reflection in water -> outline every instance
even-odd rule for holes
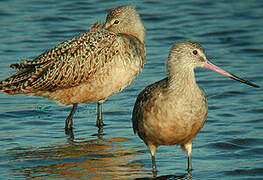
[[[172,180],[179,179],[187,179],[191,180],[192,178],[191,172],[188,172],[188,173],[180,175],[169,175],[155,176],[155,174],[153,178],[137,178],[134,180],[169,180],[167,179],[171,180],[174,179]]]
[[[75,136],[74,137],[74,132],[72,128],[70,129],[66,129],[65,127],[65,134],[69,136],[69,138],[68,139],[72,141],[74,140]],[[103,133],[103,127],[98,127],[98,129],[97,133],[96,133],[91,136],[96,136],[100,139],[102,139]]]
[[[34,150],[10,150],[10,154],[13,158],[14,163],[19,163],[20,160],[25,160],[24,164],[27,165],[26,161],[30,161],[30,165],[34,164],[34,166],[24,167],[13,169],[14,173],[27,178],[70,178],[87,178],[91,179],[106,178],[123,179],[139,177],[146,174],[142,169],[144,164],[134,161],[134,157],[140,153],[136,149],[123,144],[123,142],[130,140],[126,138],[114,138],[110,139],[99,139],[80,142],[70,141],[66,144],[56,146],[44,147]]]
[[[78,179],[103,179],[105,175],[109,179],[133,179],[141,177],[152,178],[151,165],[148,152],[142,142],[132,133],[131,122],[131,111],[138,93],[149,83],[161,79],[164,75],[165,63],[168,53],[168,48],[172,42],[188,39],[199,41],[209,48],[209,55],[217,65],[223,65],[226,69],[242,74],[250,79],[262,84],[263,28],[262,22],[263,16],[263,1],[258,0],[250,1],[245,0],[235,1],[213,1],[209,0],[197,1],[153,1],[145,0],[141,1],[71,0],[58,1],[32,0],[23,1],[15,0],[1,0],[0,21],[1,26],[0,41],[0,80],[13,71],[8,68],[8,64],[15,62],[17,58],[27,58],[31,59],[30,55],[36,55],[58,43],[84,32],[96,21],[104,21],[108,9],[120,5],[136,5],[142,17],[147,29],[147,61],[143,70],[133,83],[121,93],[116,94],[106,102],[108,108],[105,109],[105,120],[109,125],[104,127],[103,138],[98,140],[97,136],[89,136],[98,132],[94,124],[96,117],[96,108],[92,105],[83,105],[78,109],[77,120],[78,129],[73,129],[75,137],[69,135],[69,141],[65,140],[63,125],[68,109],[62,106],[58,106],[49,100],[37,97],[15,96],[0,95],[0,175],[0,179],[30,179],[34,177],[40,179],[60,177],[64,179],[71,177]],[[221,179],[217,177],[231,177],[227,179],[263,179],[263,139],[262,135],[263,125],[263,88],[256,91],[238,85],[233,88],[233,84],[230,80],[222,79],[207,71],[199,70],[197,79],[202,87],[206,89],[209,101],[209,109],[208,120],[200,135],[196,140],[194,156],[195,162],[198,163],[192,173],[194,179]],[[186,173],[184,155],[174,156],[175,149],[164,147],[158,156],[158,162],[162,162],[158,174],[157,178],[173,179],[170,175],[182,175]],[[132,139],[127,140],[122,138],[108,139],[112,137],[127,137]],[[215,82],[211,83],[212,78]]]
[[[134,179],[138,180],[149,179],[192,179],[191,172],[180,175],[167,175],[157,176],[157,174],[152,174],[152,171],[144,169],[144,163],[135,160],[135,157],[141,153],[138,149],[138,147],[123,145],[130,139],[121,137],[119,138],[103,139],[102,137],[103,129],[98,129],[98,134],[93,135],[99,137],[96,139],[85,141],[79,141],[79,139],[74,140],[74,136],[73,131],[67,132],[70,137],[66,144],[43,147],[36,149],[10,149],[8,154],[10,157],[10,162],[15,165],[18,164],[17,168],[12,169],[14,175],[24,176],[26,178],[57,178],[98,179]],[[23,166],[19,165],[22,160]],[[137,178],[139,177],[145,177],[143,178]]]

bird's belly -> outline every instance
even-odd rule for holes
[[[102,100],[106,100],[107,98],[115,93],[119,92],[129,85],[136,76],[141,70],[142,67],[138,64],[128,64],[123,62],[121,63],[116,63],[98,72],[93,76],[86,82],[81,84],[81,85],[65,89],[60,89],[53,92],[47,96],[50,99],[59,101],[60,103],[69,105],[70,104],[79,103],[96,102]]]
[[[184,144],[193,140],[202,127],[205,122],[207,114],[207,110],[204,104],[200,109],[196,109],[191,111],[179,112],[173,111],[173,109],[167,108],[163,111],[154,110],[145,115],[146,120],[144,120],[143,126],[143,130],[145,134],[146,141],[151,141],[151,143],[157,145],[157,146],[161,145],[165,145]],[[155,114],[152,112],[155,111]]]

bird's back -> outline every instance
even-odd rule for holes
[[[121,36],[101,28],[92,28],[91,30],[83,34],[68,41],[66,41],[47,51],[31,61],[24,61],[11,65],[11,67],[17,69],[17,73],[0,82],[0,91],[10,94],[27,93],[35,95],[42,95],[47,97],[52,96],[56,97],[51,99],[60,100],[57,96],[52,93],[57,91],[61,93],[61,90],[66,90],[77,87],[88,82],[92,81],[92,79],[96,80],[96,75],[102,76],[103,71],[107,71],[107,68],[113,67],[113,64],[124,63],[125,60],[137,65],[136,74],[137,75],[143,66],[145,59],[145,48],[143,44],[135,38],[127,36],[128,37]],[[91,85],[96,89],[95,82]],[[123,89],[122,84],[121,83],[119,89]],[[117,69],[114,71],[117,73]]]
[[[53,91],[60,88],[65,88],[74,86],[86,80],[90,74],[92,74],[96,69],[99,59],[93,57],[104,48],[111,45],[112,41],[116,36],[104,31],[91,30],[90,31],[72,39],[73,40],[66,41],[47,51],[31,61],[23,61],[19,63],[13,64],[10,67],[20,70],[18,72],[5,80],[1,81],[0,86],[1,90],[7,93],[12,94],[32,92],[41,90],[48,91]],[[103,41],[104,38],[107,41]]]

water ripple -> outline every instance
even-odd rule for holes
[[[262,11],[263,1],[259,0],[221,1],[197,1],[193,0],[179,1],[158,1],[152,0],[136,1],[118,1],[95,0],[86,1],[72,0],[63,1],[1,0],[0,5],[0,79],[6,78],[15,71],[9,69],[9,65],[20,59],[30,59],[61,42],[72,38],[88,30],[93,22],[105,20],[106,14],[110,8],[125,4],[136,5],[147,30],[146,40],[147,60],[143,70],[129,86],[123,92],[113,95],[103,105],[103,117],[106,125],[103,129],[99,129],[95,126],[96,118],[96,103],[84,104],[79,106],[74,118],[74,129],[66,134],[64,128],[64,121],[71,109],[40,97],[18,96],[10,96],[0,93],[0,144],[1,148],[0,157],[0,168],[1,176],[6,179],[56,178],[65,179],[69,178],[82,179],[88,178],[123,179],[147,179],[152,178],[150,155],[145,145],[133,132],[131,122],[131,116],[134,103],[139,92],[147,85],[161,79],[166,76],[166,61],[171,45],[175,42],[188,39],[198,41],[205,47],[208,58],[214,63],[230,72],[256,83],[262,86],[263,28],[262,23],[263,15]],[[263,126],[262,110],[263,96],[262,88],[255,89],[207,70],[196,70],[198,83],[205,91],[207,95],[209,108],[207,121],[203,128],[193,142],[192,160],[194,169],[191,175],[193,179],[253,179],[262,179],[263,138],[261,137]],[[186,155],[177,146],[159,147],[156,157],[158,169],[158,179],[176,178],[186,173]]]

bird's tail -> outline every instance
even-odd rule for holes
[[[9,94],[14,94],[25,93],[24,91],[29,78],[32,76],[32,72],[35,70],[32,68],[31,68],[25,64],[21,63],[17,63],[15,64],[11,64],[10,66],[11,68],[19,70],[19,71],[11,76],[4,80],[0,81],[0,92],[3,92]]]

